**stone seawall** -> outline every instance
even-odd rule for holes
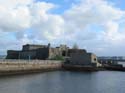
[[[99,71],[99,68],[97,67],[90,66],[76,65],[64,64],[66,65],[62,65],[62,68],[66,70],[73,71],[92,71],[90,72],[95,71]]]
[[[47,60],[0,60],[0,75],[4,75],[15,74],[28,73],[39,72],[50,71],[54,70],[58,70],[62,68],[62,63],[61,61]]]

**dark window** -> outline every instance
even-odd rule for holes
[[[62,56],[66,56],[66,51],[62,51]]]
[[[94,61],[96,61],[96,58],[94,58]]]

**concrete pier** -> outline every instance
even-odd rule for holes
[[[60,61],[41,60],[29,60],[31,61],[27,60],[0,60],[0,75],[19,74],[28,73],[39,72],[50,71],[54,70],[58,70],[62,68],[62,62]]]

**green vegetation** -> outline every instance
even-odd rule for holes
[[[56,57],[51,58],[51,60],[64,60],[64,57],[59,55],[54,56]]]

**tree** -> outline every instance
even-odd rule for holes
[[[78,49],[78,45],[76,43],[73,45],[73,49]]]

